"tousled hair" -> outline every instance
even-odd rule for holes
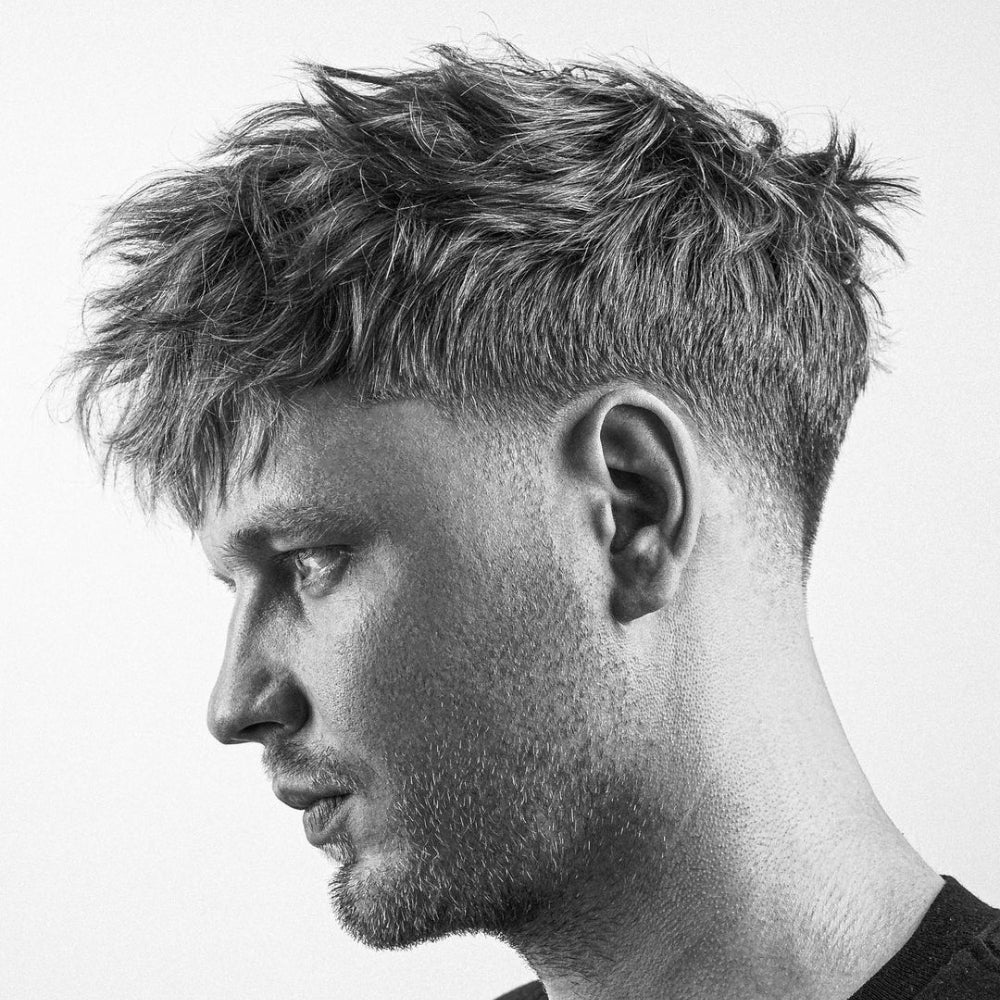
[[[621,64],[547,66],[506,45],[503,57],[490,60],[447,46],[433,46],[433,66],[377,76],[309,64],[314,96],[259,108],[224,135],[199,164],[151,180],[104,214],[93,253],[113,266],[114,278],[90,295],[85,314],[89,340],[70,358],[78,422],[107,469],[128,468],[145,503],[168,499],[193,526],[203,517],[205,500],[234,476],[260,471],[298,393],[343,377],[367,400],[416,397],[503,415],[567,400],[584,389],[633,379],[671,392],[686,405],[715,449],[742,458],[791,504],[803,553],[808,559],[837,452],[877,351],[878,304],[866,280],[865,252],[872,242],[900,252],[882,221],[886,208],[913,193],[906,182],[877,174],[834,128],[822,148],[793,152],[778,124],[756,111],[726,109],[652,70]]]

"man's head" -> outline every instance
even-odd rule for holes
[[[907,188],[864,167],[852,141],[794,154],[768,118],[720,109],[672,81],[635,68],[547,68],[513,52],[496,64],[442,48],[431,69],[378,78],[314,66],[315,99],[258,110],[227,136],[205,163],[151,183],[109,213],[100,245],[122,268],[93,299],[93,341],[76,355],[81,423],[103,426],[108,464],[129,466],[145,499],[169,499],[199,534],[214,568],[237,591],[225,663],[213,696],[209,724],[223,742],[260,741],[279,794],[295,805],[349,791],[335,815],[328,804],[309,813],[311,835],[344,862],[333,884],[344,923],[371,944],[398,945],[459,930],[511,931],[581,892],[595,864],[620,885],[637,877],[685,817],[689,718],[698,712],[694,676],[710,645],[739,631],[725,607],[762,579],[783,595],[800,590],[837,451],[873,358],[874,336],[862,256],[866,237],[895,246],[875,218]],[[763,565],[742,573],[749,552]]]

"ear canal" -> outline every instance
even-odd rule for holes
[[[616,527],[614,537],[610,546],[611,552],[616,553],[625,548],[637,530],[652,524],[662,515],[663,498],[655,495],[658,491],[640,474],[619,469],[609,468],[609,474],[613,484],[620,496],[613,501],[613,508]]]

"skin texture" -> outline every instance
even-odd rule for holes
[[[269,774],[279,783],[344,785],[352,790],[338,832],[323,848],[337,864],[330,895],[343,926],[373,947],[398,947],[462,931],[492,932],[518,948],[536,968],[551,997],[847,997],[902,945],[942,884],[887,820],[857,766],[823,686],[809,640],[800,562],[760,531],[766,520],[707,458],[696,428],[671,402],[633,385],[615,385],[579,397],[546,425],[504,429],[446,416],[428,403],[410,400],[359,407],[349,387],[336,384],[305,396],[266,470],[212,502],[198,534],[215,571],[236,587],[227,650],[209,709],[209,727],[222,742],[259,742]],[[283,524],[296,509],[309,526]]]

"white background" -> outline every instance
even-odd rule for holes
[[[2,35],[2,338],[2,661],[2,996],[12,998],[456,998],[485,1000],[532,976],[513,953],[486,939],[455,939],[402,954],[366,952],[336,927],[326,901],[326,862],[304,842],[298,815],[274,801],[251,747],[220,748],[203,729],[204,706],[222,648],[229,597],[209,579],[198,547],[175,525],[147,526],[122,493],[102,492],[71,428],[52,421],[43,387],[64,350],[76,340],[84,286],[80,253],[98,210],[147,173],[194,157],[215,130],[254,104],[294,96],[297,57],[356,67],[399,66],[434,41],[462,42],[495,30],[542,58],[648,54],[661,68],[709,94],[782,112],[804,136],[820,136],[828,108],[923,188],[922,211],[898,227],[910,261],[887,271],[880,284],[893,340],[890,375],[876,374],[853,422],[821,529],[810,591],[814,639],[847,731],[887,811],[931,864],[1000,904],[1000,743],[998,469],[1000,358],[998,347],[998,7],[993,0],[728,3],[624,0],[419,3],[154,2],[21,3],[6,4]]]

